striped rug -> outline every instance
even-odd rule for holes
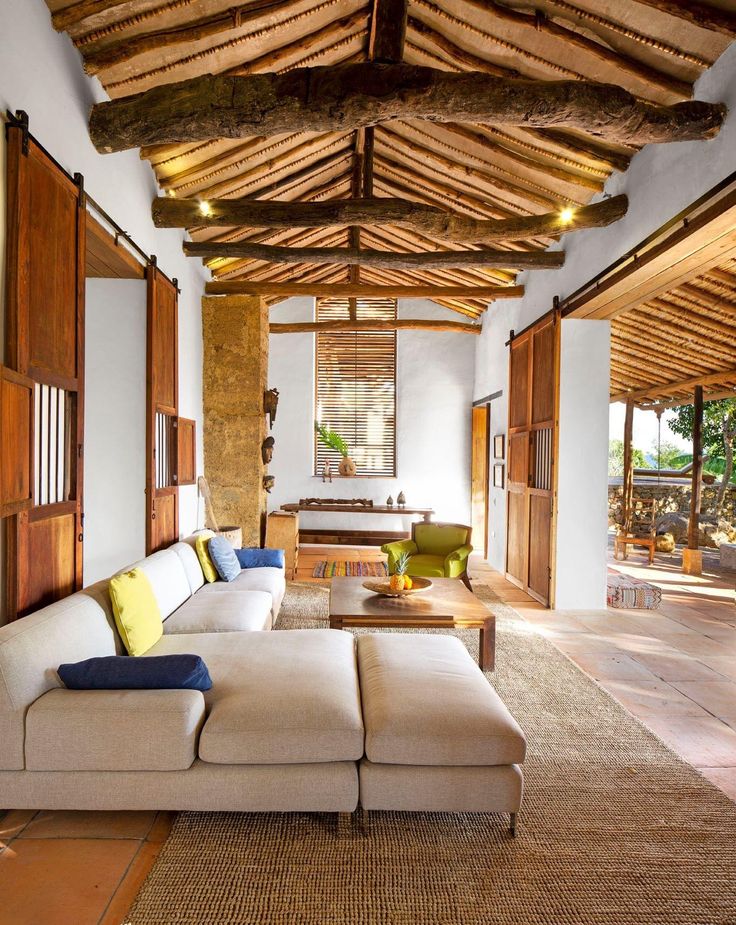
[[[355,560],[343,561],[339,560],[333,561],[322,560],[316,563],[313,570],[313,577],[317,578],[348,577],[385,577],[388,573],[387,563],[381,562],[368,562]]]

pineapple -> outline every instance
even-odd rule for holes
[[[395,573],[390,578],[390,587],[392,592],[399,592],[405,589],[407,580],[406,571],[408,565],[409,557],[408,553],[402,553],[396,561]]]

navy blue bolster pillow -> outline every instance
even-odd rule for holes
[[[212,687],[212,682],[206,665],[200,656],[189,654],[174,654],[170,655],[145,657],[115,656],[91,658],[80,662],[63,664],[58,667],[59,676],[67,689],[86,690],[167,689],[189,689],[205,691]]]
[[[234,550],[242,569],[266,567],[271,567],[284,569],[285,565],[285,554],[283,549],[259,548],[243,548]]]

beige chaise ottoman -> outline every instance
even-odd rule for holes
[[[515,834],[516,816],[522,802],[523,776],[519,766],[525,757],[526,743],[524,733],[458,638],[445,635],[379,634],[361,636],[356,640],[365,732],[365,755],[360,764],[360,802],[363,810],[478,812],[511,813],[511,831]]]

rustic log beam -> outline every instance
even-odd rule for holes
[[[403,57],[407,26],[408,0],[374,0],[369,37],[369,60],[385,63],[396,63],[401,61]]]
[[[399,330],[428,330],[438,332],[467,333],[477,335],[481,334],[481,325],[477,324],[437,320],[404,319],[388,320],[344,320],[324,322],[284,323],[270,323],[269,332],[273,334],[320,332],[392,331]]]
[[[75,24],[93,16],[106,12],[124,4],[127,0],[83,0],[52,13],[52,23],[55,30],[64,31]]]
[[[671,16],[679,18],[707,30],[719,32],[731,37],[736,36],[736,13],[723,8],[689,0],[636,0],[638,2],[658,10]]]
[[[239,243],[197,242],[184,241],[183,247],[186,256],[206,258],[228,258],[266,261],[272,263],[292,264],[299,263],[319,264],[362,265],[383,268],[410,269],[436,269],[470,267],[514,269],[555,269],[563,266],[565,258],[564,251],[446,251],[401,253],[379,250],[362,250],[357,247],[340,248],[316,247],[287,247],[254,243]]]
[[[439,208],[407,200],[386,198],[296,203],[252,200],[213,200],[203,203],[195,199],[176,199],[161,197],[154,200],[152,210],[154,224],[158,227],[231,226],[276,228],[281,227],[309,227],[394,224],[447,240],[462,243],[487,243],[557,235],[564,232],[609,225],[622,217],[628,209],[628,197],[621,195],[573,210],[495,220],[481,220],[447,212]]]
[[[156,87],[132,96],[94,105],[90,117],[90,135],[99,152],[113,152],[149,144],[176,143],[301,131],[344,131],[398,119],[486,123],[530,127],[574,127],[614,141],[636,144],[712,138],[719,130],[726,112],[724,105],[691,100],[666,107],[642,102],[619,86],[581,81],[506,80],[481,73],[450,73],[421,66],[369,62],[237,76],[207,75]]]
[[[254,295],[273,295],[286,297],[297,296],[356,298],[471,298],[486,301],[501,298],[521,298],[524,293],[524,286],[513,286],[503,287],[478,285],[450,286],[420,285],[415,286],[354,284],[316,284],[312,282],[273,283],[257,281],[234,280],[206,282],[205,289],[207,295],[247,294]]]

